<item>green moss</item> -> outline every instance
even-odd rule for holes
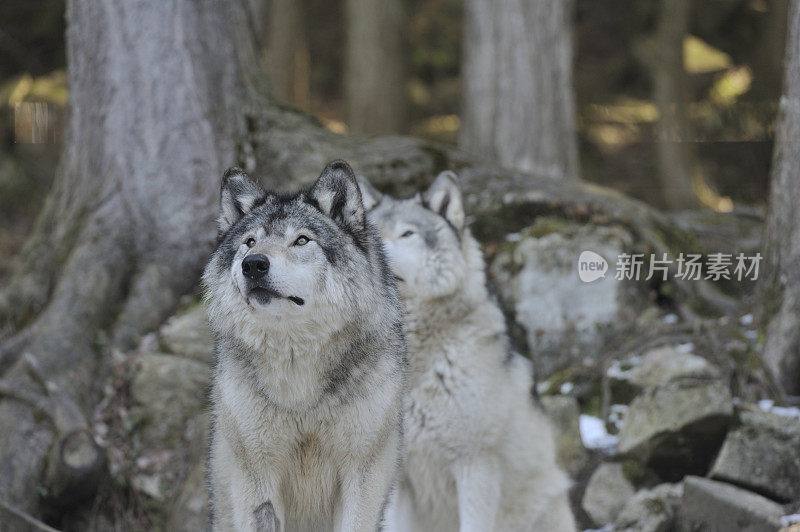
[[[566,383],[573,383],[580,378],[581,374],[580,370],[576,368],[570,367],[553,373],[545,382],[547,383],[547,389],[544,393],[544,395],[559,395],[561,386]]]
[[[647,469],[645,465],[640,462],[633,460],[626,460],[620,464],[624,476],[634,485],[638,485],[644,482],[652,473]]]
[[[502,242],[507,234],[516,232],[526,227],[533,226],[544,216],[555,214],[551,211],[548,211],[544,206],[530,203],[500,205],[489,212],[477,213],[471,227],[474,235],[482,242]]]
[[[524,236],[528,236],[536,238],[542,238],[551,234],[558,233],[570,236],[574,235],[577,230],[576,224],[566,220],[550,217],[541,217],[531,226],[524,231]]]
[[[590,393],[585,397],[581,406],[584,413],[597,417],[601,417],[602,411],[602,398],[600,386],[599,385],[590,389]]]

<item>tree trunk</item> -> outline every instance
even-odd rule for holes
[[[310,109],[309,78],[309,52],[305,35],[304,12],[304,2],[300,0],[271,0],[269,12],[268,59],[271,86],[276,96],[305,110]]]
[[[698,205],[697,198],[692,189],[693,155],[689,137],[686,113],[687,93],[687,81],[683,64],[683,42],[688,33],[689,14],[691,5],[691,0],[662,0],[656,33],[655,48],[651,57],[654,88],[654,96],[659,112],[659,119],[656,127],[658,172],[666,207],[673,210],[693,208]]]
[[[754,53],[752,64],[754,72],[752,91],[752,97],[762,101],[770,102],[780,98],[783,76],[784,54],[786,47],[788,10],[789,0],[767,0],[768,11],[761,27],[761,38],[758,46]]]
[[[346,37],[344,87],[347,125],[352,133],[367,134],[380,134],[401,133],[404,127],[405,110],[404,41],[403,37],[405,20],[402,0],[345,0],[345,27]]]
[[[110,346],[130,348],[143,332],[153,330],[175,306],[180,295],[192,290],[215,237],[214,223],[220,172],[237,159],[237,142],[247,131],[244,109],[253,104],[254,73],[242,71],[242,59],[254,53],[243,6],[217,1],[176,0],[171,2],[97,2],[93,0],[71,0],[66,11],[70,98],[64,151],[54,186],[22,257],[18,273],[0,298],[0,314],[8,331],[20,330],[37,312],[36,320],[0,349],[0,366],[4,371],[0,393],[0,499],[24,511],[35,513],[42,488],[46,499],[64,491],[62,486],[48,485],[46,478],[80,480],[58,471],[60,450],[68,442],[87,442],[74,435],[89,428],[87,417],[96,399],[103,352]],[[92,479],[97,471],[86,468],[83,478]],[[98,334],[108,329],[110,342]]]
[[[367,140],[335,135],[296,110],[276,103],[268,92],[253,33],[248,28],[245,1],[187,0],[118,3],[112,8],[92,0],[70,0],[67,11],[70,106],[64,154],[57,181],[20,261],[19,273],[0,296],[0,315],[14,333],[0,348],[0,502],[36,516],[80,509],[79,495],[88,496],[105,461],[87,433],[100,386],[106,378],[106,357],[111,349],[128,349],[142,333],[155,330],[183,295],[195,287],[214,238],[220,174],[224,168],[237,163],[269,187],[285,190],[310,182],[327,161],[343,156],[384,191],[405,194],[426,185],[441,169],[460,171],[470,213],[487,226],[517,231],[540,215],[554,213],[587,223],[627,226],[646,250],[693,250],[692,241],[666,217],[639,203],[591,185],[557,182],[547,176],[502,170],[496,166],[472,163],[463,153],[424,141],[398,137]],[[706,299],[702,282],[677,283],[676,300]],[[5,524],[11,517],[3,512],[0,519]]]
[[[255,37],[256,45],[262,50],[268,47],[269,28],[270,8],[273,4],[272,0],[246,0],[247,18],[250,23],[250,27]]]
[[[788,393],[800,395],[800,213],[797,208],[800,197],[800,0],[792,0],[790,9],[788,38],[787,43],[784,94],[781,100],[772,169],[771,188],[764,246],[763,275],[759,284],[760,321],[766,332],[763,358]]]
[[[579,175],[574,99],[572,85],[571,0],[521,0],[497,2],[490,0],[467,0],[463,46],[462,85],[463,89],[462,120],[459,136],[459,146],[467,152],[502,165],[558,179],[577,179]]]

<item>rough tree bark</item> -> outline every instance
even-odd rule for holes
[[[309,109],[309,54],[307,42],[305,37],[304,4],[303,0],[271,0],[269,10],[267,49],[271,87],[276,96],[303,109]]]
[[[402,0],[345,0],[345,28],[346,36],[344,90],[347,123],[351,133],[374,134],[402,133],[405,118],[404,35],[405,19]]]
[[[788,393],[800,395],[800,213],[797,208],[800,197],[800,0],[792,0],[790,7],[789,28],[787,43],[784,94],[781,99],[772,169],[769,209],[764,244],[764,268],[759,287],[760,321],[766,332],[763,358]]]
[[[460,171],[470,213],[488,228],[503,226],[503,232],[519,230],[540,215],[554,214],[588,223],[624,225],[645,248],[656,252],[694,249],[693,240],[663,215],[618,194],[578,182],[560,183],[541,175],[507,171],[491,165],[473,163],[463,153],[428,142],[405,138],[364,139],[335,135],[304,114],[276,102],[269,93],[252,31],[248,30],[245,1],[193,0],[100,3],[90,0],[70,0],[67,11],[70,106],[65,151],[55,187],[20,260],[19,273],[0,296],[0,316],[7,325],[8,336],[0,348],[0,501],[32,514],[77,510],[103,468],[102,452],[94,446],[87,419],[96,402],[99,383],[104,382],[106,356],[112,348],[129,348],[142,333],[155,329],[183,295],[193,289],[214,238],[219,176],[225,167],[237,163],[270,187],[287,190],[311,181],[328,160],[341,157],[351,160],[360,171],[384,191],[404,194],[424,186],[440,171],[448,168]],[[702,293],[705,283],[678,283],[676,299],[711,301],[724,311],[724,302]]]
[[[491,0],[467,0],[466,7],[462,70],[462,121],[459,133],[459,146],[467,152],[502,165],[559,179],[577,179],[579,174],[574,102],[572,86],[571,0],[518,0],[498,2]]]
[[[665,206],[671,210],[686,209],[698,206],[698,202],[692,188],[692,149],[689,139],[686,113],[687,81],[683,63],[683,42],[688,33],[688,29],[691,0],[661,0],[654,49],[650,58],[650,64],[653,80],[654,98],[659,111],[659,119],[656,127],[658,172]]]

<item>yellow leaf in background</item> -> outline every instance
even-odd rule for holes
[[[709,96],[712,102],[719,104],[728,105],[734,103],[742,95],[749,91],[752,83],[752,73],[749,67],[744,66],[731,69],[720,76],[714,83],[709,92]]]
[[[20,76],[13,78],[0,86],[0,101],[7,102],[10,106],[25,101],[46,101],[63,107],[67,103],[68,93],[66,82],[66,72],[62,70],[57,70],[48,74],[34,78],[30,74],[26,73]]]
[[[703,41],[695,36],[689,35],[683,40],[683,60],[686,73],[695,74],[713,72],[730,68],[733,64],[729,55]]]
[[[609,121],[626,123],[654,122],[658,119],[659,115],[657,106],[651,102],[627,97],[623,97],[610,104],[591,104],[586,107],[585,112],[589,120],[594,121]]]

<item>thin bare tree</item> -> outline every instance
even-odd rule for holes
[[[271,85],[276,96],[303,109],[310,109],[310,88],[309,55],[304,14],[305,2],[301,0],[271,0],[269,5],[267,52]]]
[[[405,100],[404,37],[405,17],[402,0],[345,0],[345,30],[346,34],[344,88],[347,124],[351,133],[376,134],[400,133],[403,129],[405,120]]]
[[[659,118],[656,126],[658,174],[666,208],[674,210],[698,207],[698,201],[692,187],[693,149],[690,141],[687,113],[687,78],[683,62],[683,44],[688,34],[691,0],[662,0],[659,4],[659,12],[654,47],[649,56],[649,63],[653,80],[653,96],[659,111]]]

